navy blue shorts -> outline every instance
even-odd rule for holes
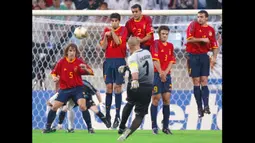
[[[165,92],[170,92],[171,94],[172,86],[171,80],[171,76],[169,73],[166,77],[166,82],[161,82],[161,80],[158,72],[154,73],[154,81],[153,85],[154,83],[153,87],[154,85],[153,90],[153,95],[167,93]]]
[[[143,44],[140,45],[141,49],[145,49],[149,51],[150,51],[150,46],[146,45],[141,45]]]
[[[189,54],[188,57],[189,75],[190,77],[194,77],[209,76],[210,70],[210,59],[208,55],[206,54]]]
[[[59,93],[56,99],[55,100],[62,102],[65,104],[69,99],[72,99],[76,104],[78,100],[78,99],[83,98],[85,99],[84,94],[85,96],[85,94],[83,86],[79,86],[77,87],[76,87],[68,89],[61,89],[57,92]]]
[[[113,83],[111,84],[115,83],[119,85],[123,84],[124,82],[124,74],[120,74],[118,71],[118,68],[123,65],[126,65],[126,62],[124,58],[107,58],[103,64],[103,70],[105,82],[106,84]]]

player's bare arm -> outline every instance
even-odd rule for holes
[[[58,82],[60,77],[58,75],[52,74],[52,77],[54,82]]]
[[[211,58],[210,59],[210,66],[212,70],[213,68],[216,63],[217,55],[219,51],[219,48],[218,47],[216,38],[215,34],[215,30],[213,28],[212,33],[212,38],[210,40],[212,51],[213,54]]]
[[[105,32],[103,40],[101,44],[102,44],[102,48],[105,49],[106,49],[106,48],[108,44],[107,37],[111,36],[111,34],[108,30],[108,32]]]
[[[97,91],[96,94],[97,100],[98,98],[99,103],[102,103],[102,100],[100,92]]]
[[[211,58],[210,59],[210,66],[212,70],[213,68],[216,63],[217,55],[219,51],[219,49],[217,48],[213,48],[212,51],[213,54]]]

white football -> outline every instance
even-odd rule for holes
[[[76,38],[81,39],[88,37],[87,28],[83,27],[77,27],[74,31],[74,35]]]

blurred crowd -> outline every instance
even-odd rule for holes
[[[143,10],[158,10],[179,9],[221,9],[222,7],[222,0],[32,0],[32,9],[35,10],[127,10],[131,9],[131,6],[135,4],[139,4],[141,5]]]

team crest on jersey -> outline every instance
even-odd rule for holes
[[[169,50],[169,55],[171,55],[171,50]]]
[[[77,66],[75,66],[74,71],[75,72],[77,72]]]
[[[209,36],[212,36],[212,32],[210,30],[209,32]]]

